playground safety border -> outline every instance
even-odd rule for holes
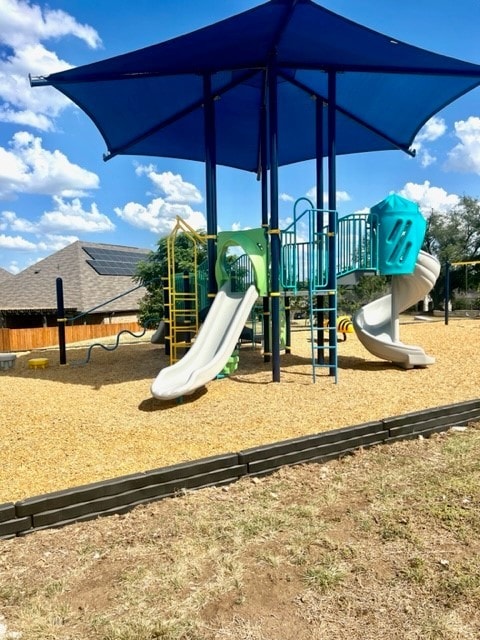
[[[129,475],[29,498],[13,503],[0,504],[0,539],[22,536],[44,529],[55,528],[104,516],[124,513],[139,505],[174,496],[184,491],[228,484],[246,476],[261,476],[269,474],[284,466],[306,463],[321,463],[350,454],[361,448],[431,435],[458,426],[463,426],[480,420],[480,399],[455,404],[447,405],[298,438],[291,439],[232,453],[225,454]]]

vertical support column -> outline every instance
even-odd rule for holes
[[[329,297],[329,343],[330,347],[329,368],[329,376],[337,376],[337,346],[336,323],[337,299],[336,291],[337,287],[337,277],[336,273],[337,263],[336,247],[337,239],[336,190],[336,75],[335,71],[328,71],[328,182],[329,234],[328,238],[329,258],[328,263],[329,275],[328,279]]]
[[[278,204],[278,116],[277,75],[275,65],[270,65],[268,69],[269,126],[270,174],[270,213],[271,279],[271,289],[270,293],[271,301],[272,327],[272,382],[280,382],[280,283],[279,278],[280,256],[280,238]]]
[[[400,297],[399,286],[399,276],[393,275],[391,281],[391,330],[392,342],[400,342],[400,330],[399,307],[398,302]]]
[[[214,96],[212,95],[211,84],[211,75],[205,75],[203,79],[204,97],[204,120],[206,189],[207,244],[208,272],[208,298],[211,300],[215,296],[217,289],[215,274],[216,252],[217,216],[216,164],[216,147],[215,114]]]
[[[263,104],[261,114],[261,147],[260,151],[261,165],[261,196],[262,218],[262,227],[267,234],[268,228],[268,164],[267,160],[268,138],[267,129],[268,131],[268,118],[266,105]],[[270,362],[271,358],[270,313],[270,303],[268,295],[263,297],[263,335],[264,357],[264,362]],[[269,250],[269,245],[266,241],[267,251]],[[269,261],[267,257],[267,265]]]
[[[286,354],[291,354],[291,343],[292,345],[291,336],[291,315],[290,296],[285,295],[284,301],[285,321],[286,332],[285,337],[286,344],[285,349]]]
[[[58,277],[56,281],[57,315],[57,316],[59,347],[59,361],[60,365],[66,365],[66,351],[65,328],[65,324],[66,322],[64,305],[63,282],[62,278]]]

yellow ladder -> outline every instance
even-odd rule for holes
[[[199,244],[206,244],[206,239],[199,234],[182,219],[177,215],[176,223],[167,239],[168,291],[169,306],[168,313],[169,317],[170,343],[170,364],[177,362],[184,354],[187,349],[192,345],[194,336],[198,333],[199,323],[199,316],[198,301],[199,297],[198,284],[197,248]],[[189,274],[179,271],[175,255],[177,238],[179,234],[183,234],[192,242],[194,258],[193,274]]]

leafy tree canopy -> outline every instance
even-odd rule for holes
[[[474,260],[480,260],[480,203],[478,199],[468,196],[462,196],[458,204],[446,213],[440,213],[433,211],[430,217],[425,242],[426,250],[436,256],[441,263]]]
[[[156,250],[151,252],[147,259],[138,263],[134,280],[146,288],[147,292],[140,304],[139,317],[140,323],[145,326],[160,322],[163,317],[163,290],[162,279],[168,275],[167,235],[158,241]],[[179,233],[175,239],[175,272],[180,273],[193,271],[195,262],[195,251],[197,255],[197,266],[206,259],[206,245],[202,243],[194,243],[190,237],[183,233]],[[202,231],[195,232],[202,237],[206,233]]]
[[[442,266],[441,274],[434,288],[433,295],[435,306],[440,305],[445,297],[445,266],[446,262],[480,261],[480,200],[464,194],[460,199],[457,205],[445,213],[441,213],[433,211],[430,216],[424,246],[425,250],[436,256],[439,260]],[[451,270],[450,277],[450,291],[478,290],[480,286],[480,264],[467,267],[458,267]]]

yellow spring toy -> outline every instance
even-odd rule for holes
[[[344,342],[347,338],[347,333],[354,333],[354,329],[351,317],[349,316],[343,315],[337,317],[336,326],[337,332],[343,334],[344,338]],[[328,317],[324,321],[324,326],[328,326]]]
[[[355,332],[351,318],[352,317],[346,316],[337,316],[337,332],[343,334],[344,340],[348,339],[346,334]]]

